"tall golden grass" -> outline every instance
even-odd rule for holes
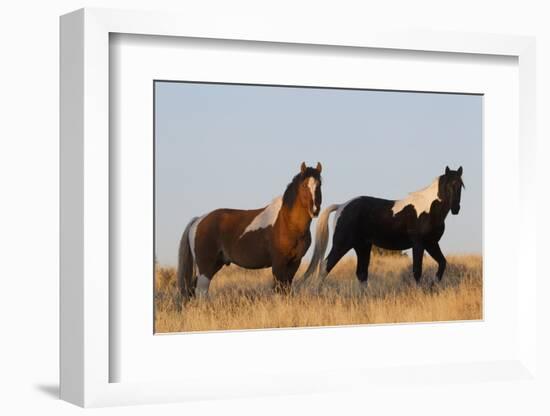
[[[273,280],[270,269],[258,270],[246,270],[232,265],[221,270],[213,279],[207,299],[193,299],[183,306],[178,292],[173,268],[158,267],[155,278],[155,333],[175,332],[294,327],[327,326],[361,324],[464,320],[482,319],[482,257],[477,255],[449,256],[447,270],[441,283],[435,283],[436,264],[426,255],[424,262],[424,270],[421,285],[417,286],[412,277],[410,257],[406,256],[376,256],[372,257],[369,272],[369,287],[363,292],[355,276],[355,257],[344,258],[335,268],[321,286],[313,282],[289,295],[282,295],[272,292]],[[304,266],[296,274],[301,277]]]

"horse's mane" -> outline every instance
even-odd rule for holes
[[[307,167],[303,173],[299,173],[293,177],[292,181],[288,184],[286,189],[283,195],[283,204],[290,207],[294,205],[298,192],[298,187],[301,182],[311,176],[321,182],[321,177],[319,171],[316,169],[311,167]]]

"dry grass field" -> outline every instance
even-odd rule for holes
[[[355,256],[346,257],[334,269],[321,287],[313,282],[287,296],[276,294],[272,291],[273,280],[270,269],[258,270],[246,270],[232,265],[221,270],[213,279],[208,299],[193,299],[182,308],[176,286],[174,269],[158,267],[156,275],[155,288],[155,333],[266,328],[326,326],[360,324],[468,320],[482,319],[482,256],[448,256],[447,270],[442,282],[434,285],[436,266],[430,257],[425,257],[422,285],[417,288],[412,276],[410,256],[376,256],[371,259],[368,289],[363,293],[355,276]],[[296,276],[302,276],[304,263]]]

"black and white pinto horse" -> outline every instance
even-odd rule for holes
[[[354,249],[357,256],[356,274],[363,287],[367,288],[368,270],[372,245],[391,250],[402,250],[413,248],[413,275],[418,284],[422,274],[422,262],[425,249],[438,264],[437,277],[441,282],[446,266],[446,260],[438,244],[445,230],[444,222],[450,210],[453,215],[458,214],[460,209],[461,190],[464,186],[462,179],[463,168],[453,171],[446,167],[445,174],[438,177],[426,188],[409,194],[405,199],[394,201],[368,196],[360,196],[342,204],[335,204],[328,207],[321,213],[317,224],[315,248],[311,263],[304,275],[303,283],[316,272],[322,281],[338,262],[350,249]],[[328,242],[328,218],[335,210],[333,245],[328,257],[322,261]]]
[[[210,283],[214,276],[223,266],[233,263],[246,269],[258,269],[271,267],[275,280],[275,290],[285,293],[289,293],[292,281],[303,257],[311,243],[310,225],[313,218],[319,214],[322,200],[321,189],[321,175],[322,167],[319,162],[315,168],[309,167],[302,163],[299,172],[288,185],[282,197],[275,198],[270,204],[262,208],[250,210],[232,209],[217,209],[201,217],[193,218],[187,226],[180,241],[177,279],[180,292],[185,300],[195,296],[202,297],[207,295]]]

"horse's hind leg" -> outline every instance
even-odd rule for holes
[[[357,264],[356,275],[363,289],[366,289],[368,281],[368,271],[370,260],[371,251],[372,245],[371,243],[365,243],[354,247],[357,257]]]
[[[209,278],[205,275],[201,274],[197,277],[197,281],[195,291],[195,296],[198,298],[203,298],[207,296],[211,280],[211,278]]]
[[[438,269],[436,275],[439,281],[441,281],[446,268],[446,260],[442,252],[438,243],[427,245],[426,250],[430,255],[438,264]]]
[[[333,245],[326,259],[321,263],[319,272],[320,282],[321,284],[326,277],[335,266],[341,259],[353,246],[353,234],[344,231],[344,229],[337,226],[333,238]]]
[[[323,282],[326,277],[335,266],[341,259],[351,248],[351,246],[345,245],[333,245],[332,249],[326,259],[322,263],[320,267],[320,281]]]
[[[223,266],[225,262],[224,262],[223,258],[218,256],[218,257],[210,259],[210,261],[202,261],[201,264],[198,264],[198,275],[196,283],[195,294],[196,298],[205,298],[208,294],[209,288],[211,281],[214,276]]]

